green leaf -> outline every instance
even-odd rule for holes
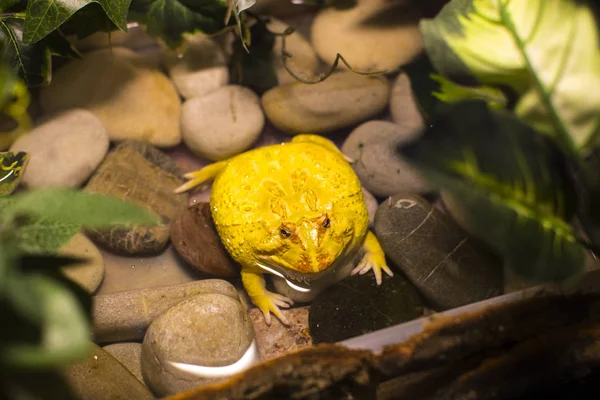
[[[439,90],[433,93],[434,96],[445,103],[453,103],[465,100],[484,100],[491,108],[498,109],[506,108],[507,103],[507,99],[501,90],[494,87],[486,86],[466,86],[457,84],[448,80],[437,74],[433,74],[429,77],[440,84]]]
[[[0,219],[6,223],[20,216],[27,216],[59,221],[64,224],[74,224],[89,228],[96,228],[114,225],[149,224],[159,223],[159,217],[133,203],[110,196],[82,191],[74,189],[52,188],[46,188],[27,191],[11,196],[11,202],[3,207],[0,213]]]
[[[23,41],[23,29],[25,22],[24,16],[20,14],[0,16],[0,43],[4,43],[3,50],[3,56],[7,58],[12,69],[18,72],[19,77],[23,80],[28,87],[31,87],[48,84],[51,79],[51,61],[52,55],[56,55],[70,58],[79,57],[79,54],[63,35],[57,31],[53,32],[43,40],[34,44],[25,44]]]
[[[233,83],[249,87],[257,92],[261,94],[278,85],[278,81],[276,73],[273,66],[273,54],[272,50],[275,42],[275,36],[265,27],[267,26],[261,21],[254,24],[250,29],[250,34],[253,39],[248,51],[242,42],[238,41],[233,44],[233,54],[230,61],[231,79]]]
[[[186,0],[138,0],[131,5],[130,18],[146,25],[148,33],[157,38],[163,39],[169,47],[175,48],[182,44],[184,34],[192,34],[200,32],[208,34],[218,33],[226,27],[225,22],[228,6],[228,2],[221,0],[208,0],[204,1]],[[230,19],[227,26],[237,23],[234,19]]]
[[[40,308],[41,322],[41,335],[39,345],[17,340],[2,350],[2,361],[16,368],[46,368],[76,360],[88,354],[90,348],[91,332],[87,315],[75,295],[63,285],[50,277],[38,274],[23,275],[20,289],[26,294],[38,299],[37,303]]]
[[[585,250],[578,242],[568,222],[576,207],[573,187],[562,165],[561,154],[547,139],[506,111],[491,110],[482,101],[469,101],[452,104],[448,112],[442,115],[414,142],[398,149],[400,153],[420,170],[422,174],[454,199],[460,215],[465,215],[468,230],[503,255],[512,267],[523,276],[544,281],[560,281],[583,271]]]
[[[27,221],[14,230],[11,240],[20,251],[27,254],[51,254],[56,252],[72,238],[81,228],[79,224],[44,218],[36,218]]]
[[[511,88],[518,97],[514,112],[537,131],[550,136],[569,154],[579,159],[582,152],[598,145],[598,133],[600,125],[600,92],[589,88],[600,87],[600,41],[594,13],[587,2],[558,0],[451,0],[434,19],[420,21],[426,51],[440,74],[458,83],[467,84],[503,85]]]
[[[117,27],[126,32],[127,30],[127,16],[131,0],[28,0],[24,37],[24,42],[28,44],[36,43],[54,31],[74,14],[79,10],[91,3],[96,3],[100,5],[106,14]]]

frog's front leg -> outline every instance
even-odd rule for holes
[[[375,235],[369,230],[364,242],[363,247],[365,254],[357,266],[351,273],[352,276],[358,273],[362,275],[372,269],[375,275],[377,284],[380,285],[382,281],[382,270],[386,272],[389,276],[393,276],[393,273],[387,265],[384,253]]]
[[[267,291],[265,280],[262,272],[242,269],[241,274],[243,284],[245,289],[253,303],[263,312],[266,324],[271,325],[271,311],[284,325],[289,325],[289,323],[282,313],[279,307],[284,308],[289,308],[293,303],[293,301],[287,297]]]

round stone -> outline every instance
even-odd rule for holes
[[[227,376],[211,376],[210,371],[204,375],[184,372],[171,363],[181,363],[207,367],[227,366],[236,362],[246,353],[254,339],[252,324],[245,309],[239,301],[220,294],[204,294],[192,297],[177,304],[154,320],[148,329],[144,338],[142,349],[142,368],[144,379],[158,396],[166,396],[191,389],[206,383],[227,379]]]
[[[215,161],[221,160],[240,153],[250,148],[260,135],[265,121],[258,96],[249,89],[238,85],[226,85],[204,96],[190,99],[183,104],[181,124],[183,140],[187,147],[198,156]]]
[[[392,93],[390,99],[390,111],[393,121],[407,131],[419,131],[425,128],[425,122],[419,108],[414,96],[409,78],[406,73],[401,73],[395,78],[392,88]]]
[[[388,102],[389,94],[389,82],[384,76],[364,76],[345,71],[334,73],[325,80],[317,84],[306,84],[298,82],[276,87],[266,92],[262,97],[262,103],[266,116],[272,124],[284,132],[292,135],[310,132],[315,134],[328,132],[362,122],[373,117],[384,110]]]
[[[404,129],[403,127],[392,122],[379,120],[366,122],[355,128],[345,141],[342,147],[342,152],[353,160],[352,165],[362,184],[366,189],[376,196],[385,197],[393,195],[399,192],[424,193],[430,190],[428,183],[395,149],[399,145],[410,141],[417,136],[418,131]]]
[[[9,150],[15,152],[22,151],[28,153],[30,158],[24,173],[22,183],[31,188],[54,187],[77,187],[84,183],[99,165],[107,153],[109,146],[109,138],[103,124],[90,112],[84,109],[73,109],[59,114],[43,122],[27,134],[18,138]]]

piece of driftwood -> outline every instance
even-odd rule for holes
[[[456,316],[431,317],[421,333],[402,343],[385,347],[380,355],[365,350],[351,350],[340,345],[326,344],[314,346],[261,363],[225,382],[203,387],[170,397],[171,400],[230,399],[333,399],[428,400],[508,400],[527,399],[528,394],[547,389],[560,384],[564,387],[600,374],[600,294],[573,294],[569,295],[549,295],[527,298],[520,301],[492,306],[481,310]]]

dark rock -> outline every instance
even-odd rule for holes
[[[314,343],[336,342],[358,336],[417,318],[421,316],[424,311],[417,291],[404,277],[396,273],[393,277],[383,274],[383,281],[381,285],[377,285],[374,274],[370,273],[365,275],[355,275],[347,278],[323,292],[313,301],[309,315],[309,327]]]
[[[172,223],[171,230],[171,242],[181,257],[197,270],[220,277],[234,277],[239,276],[239,265],[234,262],[223,245],[215,227],[211,214],[209,203],[201,202],[189,208]]]
[[[236,362],[249,350],[254,338],[252,325],[245,309],[237,299],[219,294],[201,294],[181,302],[162,314],[152,322],[145,335],[142,347],[142,371],[145,383],[159,396],[165,396],[192,389],[206,383],[227,379],[228,376],[194,374],[177,369],[171,362],[211,367],[227,366]],[[258,354],[255,355],[254,361],[258,361]]]
[[[112,356],[100,347],[92,343],[92,353],[84,360],[61,368],[61,374],[66,380],[76,399],[89,400],[98,400],[113,399],[117,400],[138,399],[154,399],[152,393],[119,362]]]
[[[167,286],[145,289],[125,291],[102,295],[93,296],[92,316],[94,341],[100,343],[109,343],[113,342],[139,340],[143,338],[148,327],[154,319],[178,303],[192,296],[200,294],[212,294],[216,293],[238,299],[238,292],[232,284],[226,281],[218,279],[207,279],[180,285]]]
[[[450,309],[500,295],[503,291],[503,263],[498,257],[469,236],[450,218],[442,213],[421,197],[410,194],[398,194],[382,202],[375,216],[375,231],[387,256],[398,266],[429,302],[437,309]]]
[[[303,306],[290,309],[281,309],[282,313],[289,323],[288,326],[283,325],[278,318],[273,318],[270,326],[266,324],[263,313],[257,308],[253,308],[249,311],[249,315],[252,321],[255,333],[259,353],[261,361],[265,361],[306,347],[312,345],[312,339],[309,332],[308,322],[310,306]]]
[[[186,210],[187,204],[187,195],[177,195],[172,192],[184,182],[179,169],[173,160],[159,150],[144,142],[125,141],[108,154],[98,169],[90,179],[85,188],[85,191],[110,195],[130,201],[158,214],[162,217],[163,223],[157,226],[147,227],[142,226],[124,227],[119,226],[108,229],[89,230],[88,234],[92,240],[117,253],[132,255],[156,254],[164,250],[169,240],[170,222]]]

